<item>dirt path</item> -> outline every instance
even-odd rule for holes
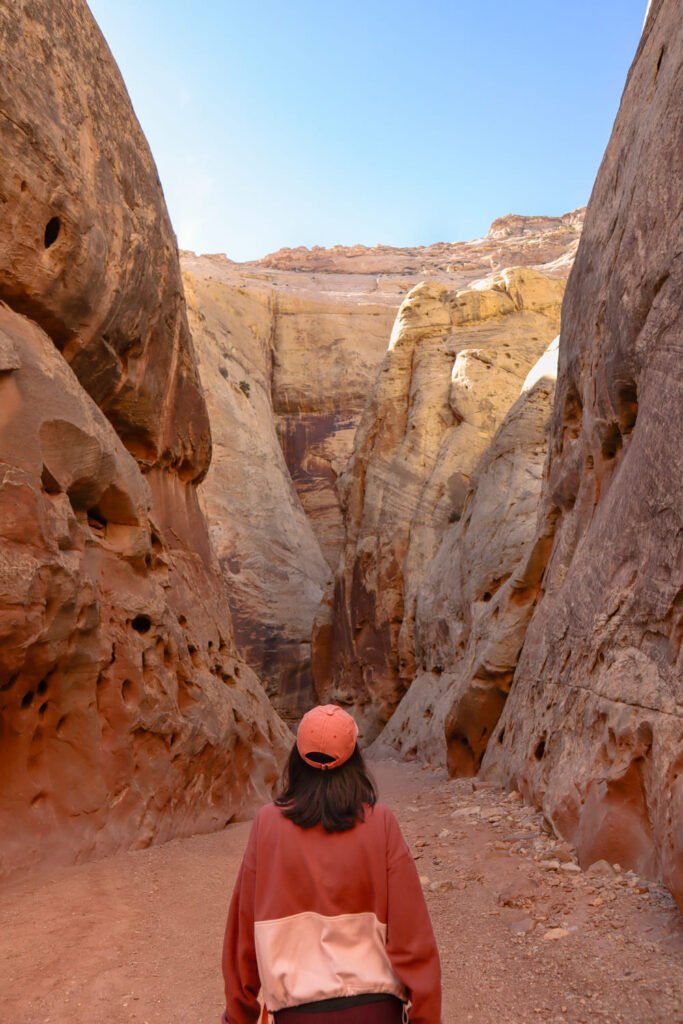
[[[583,874],[572,863],[570,851],[545,833],[537,814],[497,790],[468,781],[448,782],[444,774],[386,762],[375,767],[383,797],[395,810],[416,856],[442,954],[444,973],[444,1024],[509,1024],[606,1021],[628,1024],[683,1023],[683,919],[666,892],[623,873]],[[241,823],[212,836],[200,836],[47,874],[38,879],[11,884],[0,891],[0,1023],[7,1024],[218,1024],[223,1003],[219,959],[227,902],[250,826]]]

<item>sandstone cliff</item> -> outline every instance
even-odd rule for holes
[[[386,350],[396,311],[411,286],[424,277],[453,291],[514,253],[521,261],[550,260],[551,274],[561,277],[575,247],[582,218],[582,211],[559,218],[501,217],[484,240],[405,250],[352,248],[286,250],[251,264],[237,264],[223,256],[181,256],[192,331],[211,417],[214,446],[214,462],[200,491],[228,590],[239,649],[264,682],[279,712],[294,719],[314,700],[311,678],[311,632],[322,591],[338,562],[344,539],[338,482],[351,454],[356,428]]]
[[[190,321],[212,424],[213,460],[200,492],[213,542],[228,589],[236,642],[244,657],[263,680],[274,706],[286,717],[296,718],[314,702],[309,668],[311,624],[330,572],[315,534],[292,483],[278,438],[272,403],[273,354],[271,344],[274,322],[272,292],[257,285],[245,288],[224,274],[225,261],[198,258],[185,260],[184,276]]]
[[[525,377],[557,331],[564,282],[535,271],[516,268],[465,290],[454,290],[439,282],[425,283],[414,288],[400,308],[386,357],[357,433],[353,456],[340,484],[345,510],[346,542],[333,590],[320,614],[314,638],[314,676],[320,695],[355,707],[366,739],[372,739],[389,719],[415,675],[415,610],[419,587],[445,533],[461,518],[471,474],[520,390]]]
[[[452,775],[475,775],[506,698],[538,590],[530,584],[537,581],[544,564],[543,549],[537,546],[535,532],[556,370],[558,344],[555,339],[524,381],[521,395],[509,411],[472,475],[460,522],[446,530],[436,555],[425,570],[416,601],[415,648],[416,676],[375,745],[376,753],[414,757],[439,765],[447,764]]]
[[[209,426],[186,317],[176,248],[154,164],[113,60],[84,2],[61,0],[54,3],[0,5],[0,36],[12,60],[0,99],[1,185],[4,227],[0,241],[0,482],[0,871],[25,870],[38,860],[65,861],[221,825],[237,815],[246,815],[270,790],[288,736],[253,673],[236,656],[223,583],[215,565],[195,486],[207,470],[210,456]]]
[[[683,503],[681,463],[683,419],[681,372],[683,253],[683,24],[676,0],[653,0],[588,210],[583,235],[564,304],[558,379],[539,535],[552,543],[539,602],[530,624],[508,702],[484,759],[485,771],[498,774],[541,806],[558,831],[576,845],[582,865],[603,857],[665,880],[683,906]]]

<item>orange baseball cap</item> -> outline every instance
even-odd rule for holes
[[[324,770],[334,769],[347,761],[355,750],[358,734],[358,728],[352,716],[337,705],[328,704],[315,707],[304,715],[298,727],[296,741],[299,753],[305,762],[313,767]],[[321,761],[320,755],[333,760]]]

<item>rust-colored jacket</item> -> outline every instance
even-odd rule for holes
[[[319,825],[305,830],[284,817],[275,804],[262,807],[254,822],[230,904],[223,953],[226,1000],[225,1024],[253,1024],[259,1017],[258,993],[261,988],[268,1011],[336,997],[373,993],[390,993],[410,1003],[409,1013],[412,1024],[439,1024],[441,1008],[440,964],[437,947],[415,865],[393,813],[382,803],[366,809],[365,819],[346,832],[328,833]]]

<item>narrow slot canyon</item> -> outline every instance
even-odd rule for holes
[[[502,214],[481,238],[409,247],[348,245],[284,248],[248,262],[179,248],[152,153],[108,44],[84,0],[0,2],[0,37],[13,55],[0,105],[0,614],[0,1020],[20,1024],[153,1024],[220,1019],[220,931],[252,817],[277,792],[300,717],[317,703],[339,704],[354,717],[365,756],[404,831],[434,922],[444,964],[444,1024],[683,1022],[683,386],[682,382],[683,22],[675,0],[652,0],[588,205],[557,216]]]

